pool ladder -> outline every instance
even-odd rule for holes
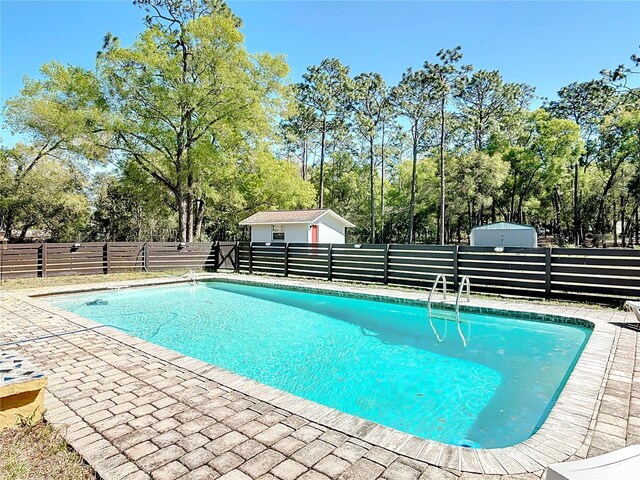
[[[196,271],[194,270],[190,270],[182,275],[181,276],[182,278],[186,278],[191,285],[194,286],[197,284]]]
[[[463,343],[464,347],[468,346],[467,345],[467,340],[462,332],[461,327],[459,307],[461,297],[466,285],[466,292],[467,302],[470,302],[470,280],[468,276],[463,276],[460,282],[459,288],[457,293],[455,306],[457,327],[458,331]],[[468,335],[470,338],[470,323],[469,328]]]
[[[431,317],[431,310],[432,298],[436,290],[440,280],[442,281],[442,301],[446,301],[447,283],[446,276],[443,274],[438,274],[432,286],[430,293],[428,297],[428,307],[429,317]]]
[[[447,283],[446,276],[443,274],[438,274],[433,284],[430,292],[428,298],[428,317],[431,328],[435,335],[438,341],[441,342],[446,338],[447,330],[447,323],[445,323],[445,328],[444,335],[442,338],[438,333],[432,319],[432,304],[433,296],[437,288],[440,280],[442,284],[442,301],[446,301]]]
[[[447,280],[445,274],[438,274],[432,286],[428,299],[428,316],[431,328],[439,342],[441,342],[446,338],[447,330],[447,323],[445,323],[445,327],[444,336],[440,336],[436,329],[432,319],[432,306],[433,296],[439,284],[442,283],[442,301],[446,301]],[[466,292],[467,302],[470,302],[470,280],[468,276],[463,276],[460,283],[456,297],[455,307],[457,330],[465,348],[467,345],[467,340],[464,335],[461,328],[459,306],[461,297],[466,286]],[[470,338],[470,323],[468,335]]]

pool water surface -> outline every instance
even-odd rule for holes
[[[461,313],[460,329],[467,344],[465,348],[452,311],[434,309],[431,324],[425,307],[222,282],[210,282],[68,295],[47,299],[55,305],[103,324],[119,327],[130,334],[304,398],[424,438],[450,444],[490,448],[505,447],[524,441],[541,426],[565,383],[592,331],[580,326],[467,313]]]

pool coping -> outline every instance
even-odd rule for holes
[[[35,297],[104,290],[111,287],[142,287],[185,283],[187,279],[169,277],[107,284],[79,285],[33,289],[23,292],[11,292],[25,301],[35,303],[40,308],[61,316],[84,328],[99,328],[100,333],[166,362],[317,423],[406,457],[462,472],[509,475],[541,472],[549,464],[565,460],[576,453],[587,440],[594,424],[609,369],[615,335],[615,327],[594,316],[576,315],[577,320],[593,325],[592,333],[554,406],[538,431],[525,441],[509,447],[486,449],[473,449],[454,446],[422,438],[313,402],[141,339],[52,305]],[[354,296],[360,298],[415,304],[425,297],[424,292],[385,289],[382,293],[377,288],[358,285],[325,282],[321,283],[277,277],[268,277],[218,273],[197,275],[197,278],[260,286],[295,289],[311,292]],[[522,309],[501,309],[524,319],[543,314],[555,318],[575,318],[550,313],[547,305],[524,304]],[[473,298],[464,310],[471,311],[476,308],[482,311],[493,310],[487,303],[500,304]]]

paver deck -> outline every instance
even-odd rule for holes
[[[595,322],[598,335],[593,335],[571,378],[543,428],[527,442],[506,449],[478,450],[459,448],[422,440],[336,411],[262,385],[51,306],[45,299],[28,297],[24,292],[0,292],[0,344],[29,357],[49,375],[46,419],[57,425],[66,426],[65,437],[105,480],[132,479],[316,480],[385,479],[539,479],[548,463],[594,455],[640,441],[640,354],[638,332],[606,323],[627,320],[631,315],[615,309],[473,297],[473,305],[581,317]],[[412,299],[424,297],[424,293],[347,285],[219,274],[212,278],[255,280],[352,291]],[[29,295],[102,288],[111,284],[33,290]],[[172,279],[157,279],[126,284],[160,284]]]

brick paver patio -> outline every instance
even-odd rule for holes
[[[235,375],[224,376],[214,367],[205,367],[197,361],[49,306],[44,299],[34,299],[18,293],[0,292],[0,349],[17,350],[30,358],[49,375],[46,418],[54,424],[66,426],[66,439],[105,480],[142,479],[305,480],[350,479],[420,480],[493,478],[526,480],[540,478],[548,462],[595,455],[640,441],[640,357],[637,332],[627,328],[614,327],[606,371],[595,407],[582,422],[556,420],[565,450],[522,448],[516,458],[495,451],[463,449],[449,450],[432,441],[439,453],[423,458],[438,458],[436,462],[420,461],[394,452],[397,446],[385,448],[326,425],[331,422],[315,422],[271,402],[242,392]],[[622,322],[629,314],[612,309],[477,298],[475,304],[509,309],[514,308]],[[400,295],[396,290],[360,288],[364,291]],[[207,368],[228,381],[212,381]],[[529,473],[506,475],[516,470]],[[583,401],[577,395],[576,406]]]

